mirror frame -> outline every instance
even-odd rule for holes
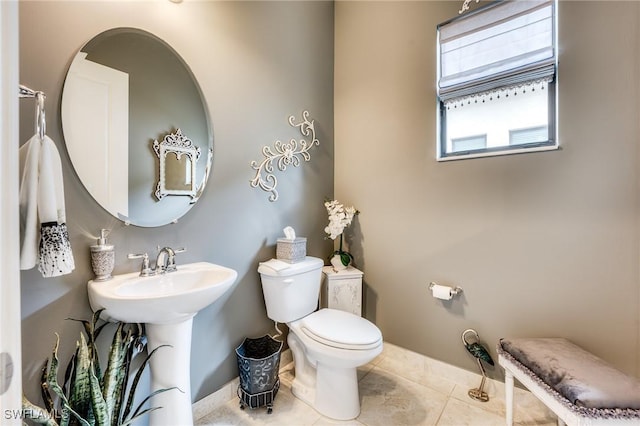
[[[196,165],[201,153],[200,147],[195,146],[189,138],[182,134],[181,130],[177,129],[176,133],[172,133],[165,136],[161,143],[154,139],[153,148],[159,159],[159,173],[157,187],[155,194],[159,201],[167,195],[184,195],[192,197],[190,203],[195,203],[198,198],[198,189],[196,179]],[[190,172],[191,180],[190,190],[185,190],[169,189],[166,185],[166,156],[171,153],[175,153],[178,160],[184,155],[188,157],[190,162],[191,168]]]

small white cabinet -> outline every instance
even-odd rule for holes
[[[362,282],[363,272],[351,266],[343,270],[335,271],[332,266],[324,266],[323,271],[324,278],[322,285],[320,301],[321,307],[326,307],[346,311],[362,317]]]

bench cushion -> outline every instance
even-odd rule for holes
[[[575,405],[590,408],[601,408],[640,409],[640,380],[630,376],[614,368],[601,359],[563,338],[532,338],[506,339],[500,341],[501,348],[515,359],[534,373],[544,382]]]

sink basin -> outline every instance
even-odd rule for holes
[[[179,265],[177,271],[148,277],[140,277],[138,272],[113,276],[110,281],[88,281],[88,293],[91,306],[94,311],[105,308],[103,315],[106,319],[131,323],[145,323],[148,353],[158,349],[150,359],[151,387],[152,392],[151,407],[162,407],[149,413],[149,424],[155,426],[193,425],[190,376],[190,360],[193,317],[202,309],[214,302],[230,289],[237,277],[237,271],[222,266],[205,262],[189,264]],[[158,390],[176,388],[166,392],[157,392]]]
[[[116,275],[109,281],[89,281],[88,290],[91,307],[95,310],[105,308],[104,315],[113,320],[133,323],[166,324],[184,321],[215,301],[231,287],[237,278],[237,272],[230,268],[206,262],[178,265],[178,271],[147,277],[140,277],[138,272]]]

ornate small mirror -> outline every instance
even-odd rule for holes
[[[200,147],[195,146],[192,141],[188,138],[178,129],[176,133],[167,135],[160,143],[156,139],[153,144],[153,148],[159,159],[159,174],[157,188],[155,194],[158,200],[168,195],[179,195],[190,196],[193,203],[197,200],[196,171],[196,164],[200,156]]]
[[[64,84],[61,107],[62,128],[70,159],[79,178],[92,197],[108,212],[126,223],[144,227],[156,227],[174,222],[188,211],[201,195],[210,172],[213,150],[213,137],[207,107],[199,85],[186,63],[168,44],[154,35],[142,30],[131,28],[115,28],[99,34],[82,47],[73,59]],[[157,151],[153,146],[155,141],[159,141]]]

